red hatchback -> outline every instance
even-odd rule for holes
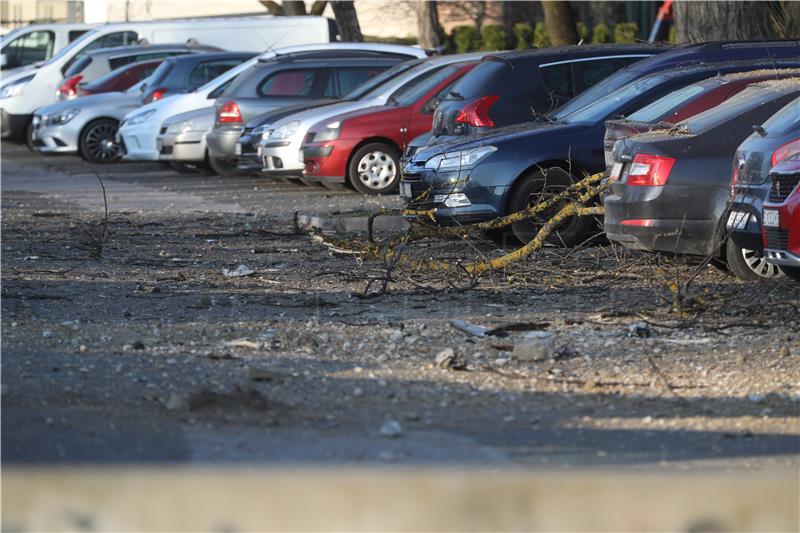
[[[768,198],[763,204],[762,221],[762,232],[764,247],[764,254],[768,262],[777,264],[786,275],[795,280],[800,281],[800,153],[797,153],[776,166],[770,173],[771,185]]]
[[[163,62],[164,58],[142,61],[124,66],[112,71],[107,74],[88,84],[77,87],[78,96],[84,96],[94,94],[109,92],[121,92],[126,90],[147,77]]]
[[[305,166],[303,174],[308,179],[318,181],[330,186],[334,184],[348,183],[361,193],[376,195],[394,192],[400,179],[400,155],[410,140],[431,130],[433,114],[438,104],[450,90],[455,82],[477,65],[476,61],[455,64],[441,69],[414,85],[405,87],[390,97],[386,105],[373,107],[344,114],[323,121],[310,128],[302,146],[302,154]]]

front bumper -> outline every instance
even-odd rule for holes
[[[0,129],[2,138],[20,142],[24,142],[27,135],[27,129],[29,124],[32,119],[33,114],[11,114],[0,108]]]
[[[65,124],[55,125],[46,125],[46,117],[42,117],[34,115],[32,122],[32,142],[36,151],[47,154],[72,153],[77,153],[79,149],[78,145],[79,141],[80,132],[84,124],[77,120],[79,117],[74,118]]]
[[[312,180],[339,183],[344,183],[346,180],[347,169],[350,153],[349,146],[341,146],[335,143],[318,143],[303,145],[301,152],[304,160],[304,165],[303,176]]]
[[[165,160],[193,162],[203,162],[205,159],[206,148],[205,141],[205,131],[191,131],[179,133],[163,133],[159,135],[156,142],[159,152],[159,160]]]
[[[156,138],[158,133],[158,129],[148,121],[143,123],[132,126],[124,126],[118,130],[117,137],[117,142],[124,147],[124,154],[123,159],[127,160],[150,161],[159,161],[159,152],[156,146]]]
[[[304,168],[302,153],[299,148],[299,143],[292,140],[285,141],[262,141],[261,146],[261,151],[262,171],[268,174],[283,175],[291,175],[302,176]]]
[[[262,170],[261,158],[259,154],[259,148],[261,139],[261,135],[252,135],[246,131],[239,139],[235,149],[237,160],[237,169],[243,172],[254,172]]]
[[[206,136],[206,143],[209,155],[219,159],[224,159],[228,160],[237,158],[235,151],[236,145],[243,132],[243,128],[213,128]]]
[[[800,256],[791,253],[785,250],[767,249],[764,250],[764,255],[768,262],[774,264],[781,266],[800,267]]]

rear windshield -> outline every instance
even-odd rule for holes
[[[92,57],[87,55],[82,57],[76,61],[69,67],[64,74],[66,78],[74,76],[83,72],[88,65],[92,62]]]
[[[484,60],[471,71],[458,81],[445,99],[460,99],[464,98],[469,99],[484,96],[493,92],[499,91],[500,85],[507,76],[511,73],[512,69],[507,63],[496,60]]]
[[[755,85],[749,87],[717,106],[678,123],[688,127],[692,133],[700,134],[716,126],[727,122],[732,119],[780,96],[773,88]]]
[[[556,111],[557,116],[564,117],[607,96],[612,93],[625,86],[642,75],[638,72],[627,68],[612,75],[576,96]]]
[[[152,74],[148,80],[148,85],[153,86],[160,84],[164,81],[174,67],[174,61],[164,61]]]
[[[650,122],[658,120],[672,112],[685,103],[696,96],[709,91],[718,87],[718,85],[713,85],[698,83],[673,91],[631,114],[627,117],[629,120],[643,122]]]
[[[400,106],[406,106],[412,104],[443,82],[448,78],[460,70],[461,66],[456,64],[447,66],[420,80],[418,79],[408,83],[393,93],[390,99],[391,102]]]
[[[362,98],[366,95],[390,80],[418,65],[422,61],[408,61],[395,66],[370,79],[369,81],[342,97],[346,100],[356,100]]]
[[[763,126],[769,136],[779,136],[788,135],[794,132],[800,135],[800,98],[797,98],[785,106],[766,121]]]

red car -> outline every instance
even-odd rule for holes
[[[770,173],[771,186],[768,198],[763,204],[762,221],[762,235],[764,246],[764,254],[768,262],[779,265],[782,271],[790,278],[800,282],[800,153],[796,153],[773,168]]]
[[[83,96],[107,92],[121,92],[126,90],[145,78],[149,77],[152,73],[165,58],[158,58],[160,59],[143,61],[127,65],[114,70],[92,82],[83,86],[77,88],[78,96]]]
[[[374,195],[391,193],[396,190],[400,177],[400,156],[407,143],[415,137],[431,130],[433,114],[437,105],[451,89],[455,82],[479,63],[475,61],[454,64],[443,68],[414,85],[404,87],[390,97],[386,105],[367,108],[328,119],[313,126],[309,130],[301,147],[305,168],[303,173],[306,178],[327,184],[348,183],[361,193]]]

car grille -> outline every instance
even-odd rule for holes
[[[783,230],[776,228],[764,228],[765,248],[784,250],[788,248],[788,243],[789,233],[787,230]]]
[[[787,175],[779,174],[773,174],[769,197],[770,202],[774,202],[779,203],[785,201],[788,197],[797,187],[800,182],[800,174],[791,174]]]
[[[173,151],[173,146],[162,146],[160,152],[160,154],[165,155],[172,155]]]

